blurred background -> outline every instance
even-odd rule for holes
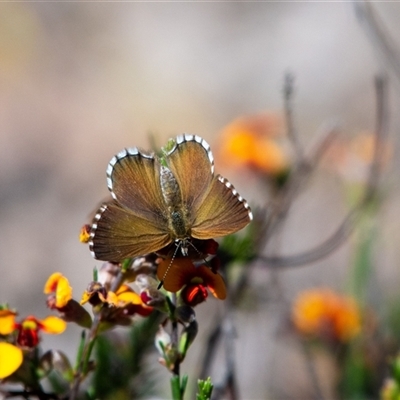
[[[149,133],[163,146],[168,138],[184,132],[201,135],[213,146],[217,143],[221,130],[238,116],[263,112],[282,113],[284,73],[291,72],[295,77],[295,121],[299,136],[305,147],[312,142],[321,124],[337,120],[348,137],[375,129],[376,103],[373,77],[385,66],[358,20],[352,3],[230,3],[226,2],[154,3],[31,3],[1,3],[0,11],[0,299],[24,315],[34,314],[42,318],[48,314],[42,292],[44,282],[52,272],[59,271],[68,277],[78,299],[92,277],[92,269],[100,264],[78,240],[79,231],[97,205],[108,194],[105,169],[112,156],[125,147],[138,146],[149,149]],[[302,355],[291,340],[278,339],[277,333],[286,317],[278,305],[269,300],[274,297],[271,273],[260,269],[253,272],[254,298],[235,316],[237,368],[239,372],[239,393],[243,399],[275,397],[293,398],[309,385]],[[293,254],[311,247],[333,232],[348,208],[342,180],[352,178],[353,170],[347,169],[347,177],[322,168],[315,176],[294,205],[274,254]],[[396,160],[399,123],[399,83],[389,69],[391,114],[389,120],[393,157],[382,182],[386,197],[375,221],[379,233],[373,256],[380,273],[375,271],[371,301],[378,309],[382,303],[382,292],[389,296],[398,290],[399,278],[399,164]],[[349,264],[354,255],[348,242],[324,259],[303,267],[282,269],[278,281],[289,303],[300,291],[318,285],[341,289],[348,276]],[[256,180],[225,167],[224,173],[252,205],[268,202],[268,193],[258,188]],[[395,3],[374,4],[375,11],[395,41],[400,39],[400,6]],[[80,329],[70,326],[63,336],[45,338],[44,348],[59,347],[74,355]],[[208,310],[217,310],[224,306],[212,299],[197,309],[201,333],[213,323]],[[191,350],[186,366],[195,365],[202,349],[201,339]],[[160,387],[168,379],[167,372],[160,367],[158,372]],[[217,159],[216,171],[223,168]]]

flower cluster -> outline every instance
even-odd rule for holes
[[[54,370],[61,369],[72,398],[78,395],[80,384],[93,368],[91,353],[100,334],[115,327],[131,325],[135,320],[157,314],[158,331],[155,337],[155,344],[160,353],[160,363],[179,378],[179,367],[197,334],[198,326],[194,308],[205,301],[210,293],[217,299],[223,300],[228,296],[224,280],[220,272],[220,260],[217,255],[218,243],[213,239],[200,240],[190,236],[193,222],[186,221],[186,214],[191,203],[187,198],[192,195],[185,179],[176,172],[176,176],[166,167],[157,172],[167,181],[162,184],[150,174],[146,175],[147,159],[138,152],[131,152],[129,161],[124,160],[126,153],[120,152],[118,163],[113,159],[107,172],[109,176],[109,187],[114,200],[105,203],[95,215],[91,224],[85,224],[80,231],[79,240],[88,245],[95,257],[105,261],[99,269],[94,271],[93,277],[80,299],[74,299],[72,288],[67,278],[60,272],[53,273],[43,286],[48,308],[58,313],[59,317],[51,316],[41,320],[33,316],[17,321],[15,312],[7,308],[0,310],[0,333],[3,338],[0,344],[0,379],[21,382],[28,386],[40,387],[40,379]],[[247,225],[253,217],[247,203],[226,180],[214,180],[212,163],[213,157],[207,143],[197,136],[185,135],[162,150],[166,154],[153,162],[163,164],[167,154],[184,165],[189,161],[188,154],[195,158],[202,167],[204,176],[208,183],[197,195],[205,204],[205,209],[212,213],[210,218],[204,211],[199,217],[200,224],[199,237],[221,236],[221,232],[233,233]],[[62,352],[51,352],[39,357],[40,332],[56,334],[64,331],[67,322],[76,324],[84,329],[75,367]],[[149,185],[154,185],[166,199],[160,203],[169,219],[167,224],[165,218],[157,220],[162,226],[152,227],[153,221],[145,217],[152,212],[148,190]],[[120,197],[133,204],[131,197],[142,203],[137,212],[142,213],[140,218],[128,212],[125,204],[119,204],[113,191],[124,192]],[[125,179],[141,183],[141,189],[136,192],[124,191],[132,185],[121,184]],[[215,181],[218,186],[215,190],[215,199],[206,196]],[[159,240],[167,229],[171,230],[170,241]],[[133,227],[134,236],[124,235],[126,226]],[[179,381],[177,389],[183,397],[184,385]],[[135,250],[124,252],[125,241]],[[179,213],[170,211],[170,207],[182,207]],[[115,170],[116,190],[110,174]],[[180,191],[185,203],[173,192]],[[27,377],[23,374],[26,370],[35,372]],[[179,235],[174,233],[175,225],[179,226]],[[182,227],[184,227],[187,237],[182,237]],[[159,242],[165,247],[156,249]],[[230,218],[234,219],[225,223],[226,218]],[[155,180],[149,183],[146,178]],[[238,222],[234,221],[237,212]]]
[[[82,305],[87,302],[92,303],[94,315],[101,313],[101,322],[98,330],[105,330],[118,325],[127,325],[132,322],[131,317],[137,314],[147,316],[152,312],[152,307],[145,305],[139,296],[129,286],[121,284],[115,292],[109,291],[110,273],[110,267],[106,262],[101,269],[99,275],[103,280],[90,283],[79,302],[72,298],[72,289],[67,278],[58,272],[51,275],[44,285],[44,292],[47,296],[47,305],[50,309],[58,311],[61,317],[51,316],[41,319],[34,316],[29,316],[23,319],[17,319],[17,312],[3,305],[0,310],[0,333],[1,337],[0,346],[0,379],[20,382],[32,385],[33,381],[43,378],[43,365],[49,364],[49,353],[45,353],[42,357],[37,357],[37,350],[41,340],[40,336],[41,332],[51,334],[61,334],[66,328],[66,322],[73,322],[87,329],[91,329],[95,321]],[[74,374],[67,358],[62,352],[57,352],[57,365],[51,365],[45,373],[47,374],[56,367],[69,370],[68,377],[73,380]],[[111,266],[115,269],[120,266]]]
[[[23,319],[16,319],[17,313],[4,305],[0,310],[0,334],[2,337],[0,344],[0,379],[4,379],[15,373],[20,368],[21,370],[24,362],[29,363],[32,356],[40,341],[40,332],[51,334],[61,334],[65,329],[67,324],[63,320],[54,316],[49,316],[43,319],[40,319],[34,316],[29,316]],[[22,378],[23,380],[30,378],[26,373]]]
[[[90,282],[79,300],[74,300],[72,289],[67,278],[59,272],[54,273],[47,279],[43,290],[47,297],[46,301],[48,308],[59,313],[60,317],[50,316],[42,319],[32,316],[19,320],[16,312],[5,306],[0,309],[0,379],[4,381],[14,381],[29,384],[37,382],[53,370],[61,369],[65,378],[71,383],[79,375],[83,379],[89,371],[82,366],[88,365],[90,351],[82,353],[77,368],[73,369],[67,357],[61,352],[47,352],[42,357],[37,356],[41,333],[60,334],[66,329],[66,322],[71,322],[89,330],[91,342],[101,333],[114,327],[130,325],[135,316],[148,317],[155,309],[166,316],[155,338],[156,346],[161,354],[160,363],[172,371],[183,360],[188,349],[197,334],[197,322],[193,308],[206,300],[209,290],[217,299],[224,299],[226,295],[226,287],[221,275],[217,272],[219,260],[215,257],[218,245],[213,239],[206,241],[194,241],[193,247],[188,256],[178,256],[172,259],[169,248],[163,249],[158,253],[126,260],[118,264],[106,262],[96,271],[94,280]],[[175,321],[183,326],[179,342],[174,344],[168,331],[168,321]],[[92,313],[88,312],[84,306],[91,305]],[[175,302],[171,301],[171,296],[175,297]]]

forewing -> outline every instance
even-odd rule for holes
[[[230,182],[219,175],[213,178],[210,189],[198,210],[192,226],[191,234],[194,238],[201,239],[208,239],[227,235],[235,232],[245,227],[252,219],[252,214],[248,204],[238,193]]]
[[[193,220],[201,203],[206,195],[213,178],[213,157],[207,142],[198,136],[190,135],[182,135],[177,137],[175,146],[167,155],[166,160],[170,169],[178,182],[183,202],[189,212],[190,218]]]
[[[127,208],[134,214],[139,217],[158,223],[165,217],[165,204],[163,200],[160,185],[160,169],[158,161],[151,156],[143,154],[136,148],[125,149],[115,156],[110,162],[107,169],[107,184],[112,196],[118,203]]]
[[[124,259],[146,254],[156,251],[164,247],[170,243],[171,239],[167,230],[161,228],[158,224],[138,216],[114,202],[106,202],[101,206],[94,218],[90,234],[89,247],[94,258],[101,260],[119,262]]]

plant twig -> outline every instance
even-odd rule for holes
[[[327,126],[326,124],[318,130],[318,141],[312,146],[312,150],[307,155],[303,154],[303,157],[291,172],[288,180],[285,185],[275,196],[269,204],[267,208],[267,214],[264,218],[264,222],[257,239],[257,249],[260,253],[278,229],[282,229],[282,224],[285,220],[295,199],[306,186],[320,160],[339,131],[337,123],[332,123]]]
[[[312,387],[314,391],[315,395],[315,398],[319,400],[323,400],[324,398],[323,392],[321,387],[320,384],[317,372],[315,367],[315,363],[312,357],[312,355],[309,347],[307,343],[303,341],[301,343],[303,351],[305,358],[305,363],[307,371],[311,381]]]
[[[304,158],[304,152],[298,136],[298,133],[295,127],[293,115],[293,103],[294,81],[294,76],[290,73],[286,73],[284,80],[284,108],[286,120],[287,130],[287,135],[292,144],[297,158],[297,162],[301,162]]]
[[[386,76],[380,74],[375,81],[375,85],[377,102],[374,156],[371,165],[365,191],[363,196],[357,205],[350,210],[342,222],[332,235],[320,244],[309,250],[292,256],[281,256],[277,257],[261,256],[258,258],[265,262],[270,267],[291,267],[304,265],[318,260],[328,255],[346,241],[364,210],[375,198],[377,191],[379,180],[383,149],[383,145],[387,137],[388,125],[388,85]]]
[[[213,326],[214,327],[208,337],[202,362],[199,375],[200,379],[206,379],[208,372],[209,367],[213,362],[214,357],[216,354],[216,349],[219,344],[220,338],[221,338],[222,328],[219,317],[218,320]]]
[[[382,152],[382,145],[385,141],[387,134],[387,121],[388,99],[387,80],[386,76],[378,76],[375,80],[377,104],[376,110],[375,151],[369,174],[368,180],[364,194],[360,201],[345,217],[343,221],[330,237],[315,247],[302,253],[292,256],[281,256],[277,257],[259,256],[258,259],[263,261],[270,267],[292,267],[307,264],[318,260],[328,255],[341,245],[350,235],[363,211],[375,198],[379,181]],[[285,203],[278,206],[278,216],[274,215],[268,217],[265,223],[263,235],[265,242],[270,238],[270,234],[281,224],[288,212],[291,205],[301,186],[310,175],[322,155],[337,131],[336,124],[329,131],[314,152],[308,163],[303,163],[302,171],[297,173],[294,180],[284,192]],[[200,377],[205,377],[213,361],[213,357],[216,352],[216,348],[221,342],[221,337],[224,333],[222,327],[225,322],[226,317],[215,322],[214,327],[209,336],[201,366]],[[248,268],[255,264],[251,263],[241,274],[235,286],[230,289],[230,300],[229,307],[234,306],[245,290],[250,275]],[[229,374],[229,366],[223,383],[215,387],[212,398],[217,399],[225,393],[231,381],[232,375]],[[322,398],[321,390],[315,374],[314,366],[310,364],[308,359],[307,365],[313,384],[315,392],[318,398]],[[259,242],[258,248],[260,251],[263,243]],[[270,213],[274,214],[276,209]],[[310,166],[305,169],[305,165]]]
[[[10,391],[0,392],[1,397],[0,398],[3,399],[9,398],[20,397],[27,399],[30,399],[37,398],[40,400],[61,400],[65,399],[66,400],[66,398],[52,393],[46,393],[40,390],[8,390]]]
[[[212,398],[213,400],[217,400],[223,397],[232,400],[238,400],[239,398],[235,369],[234,344],[236,339],[236,335],[232,319],[232,312],[228,311],[222,322],[217,324],[218,328],[214,330],[212,335],[214,339],[219,339],[222,333],[224,337],[225,351],[225,363],[226,369],[223,381],[214,387]],[[208,366],[211,364],[203,363],[203,368]],[[218,340],[214,340],[213,347],[218,343]]]
[[[377,52],[380,60],[385,60],[394,73],[398,80],[400,81],[400,53],[393,39],[379,18],[375,10],[369,1],[354,1],[354,6],[356,14],[361,24],[364,28],[371,42],[373,47]]]
[[[225,319],[224,329],[225,333],[225,347],[226,367],[225,386],[229,397],[228,398],[232,400],[236,400],[239,398],[236,380],[235,367],[235,351],[234,353],[235,348],[234,344],[236,339],[236,336],[233,322],[231,313],[230,311],[230,315]]]
[[[387,78],[379,75],[376,79],[376,96],[377,100],[375,140],[376,141],[375,152],[370,169],[368,180],[364,194],[360,201],[345,217],[343,221],[332,235],[316,247],[294,256],[273,257],[261,255],[258,259],[264,261],[269,267],[298,266],[319,260],[332,252],[348,238],[363,211],[375,198],[380,174],[380,165],[382,154],[382,146],[387,136],[387,111],[388,107]],[[290,180],[280,196],[280,200],[269,213],[262,227],[263,244],[261,239],[256,247],[260,252],[262,245],[269,241],[273,232],[282,224],[295,198],[311,175],[325,151],[338,131],[336,123],[325,132],[327,132],[308,158],[300,161]],[[236,285],[229,290],[230,296],[230,301],[228,305],[228,311],[223,319],[218,318],[209,336],[201,366],[200,377],[205,378],[212,363],[217,346],[221,343],[221,338],[224,333],[222,327],[229,315],[230,310],[242,295],[247,285],[249,277],[249,268],[255,264],[251,263],[247,268],[242,270],[240,276],[236,281]],[[235,383],[233,371],[228,364],[224,382],[220,385],[216,385],[213,394],[213,399],[219,399]],[[317,398],[322,398],[322,392],[315,373],[315,367],[309,363],[311,359],[307,359],[307,365]],[[232,393],[237,393],[235,388]]]

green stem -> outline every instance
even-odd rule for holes
[[[180,367],[181,359],[180,354],[176,359],[173,366],[172,372],[173,376],[171,378],[171,386],[172,396],[173,400],[183,400],[184,393],[186,385],[183,378],[181,385],[180,371]],[[173,314],[171,316],[172,321],[172,325],[171,340],[172,348],[178,351],[179,336],[178,333],[178,322]],[[171,302],[175,311],[177,300],[176,295],[174,292],[171,296]]]
[[[95,318],[91,327],[90,332],[87,338],[79,361],[74,380],[72,385],[69,400],[74,400],[78,397],[79,388],[81,383],[85,377],[88,371],[88,366],[91,354],[97,335],[98,330],[101,320],[101,311]]]

